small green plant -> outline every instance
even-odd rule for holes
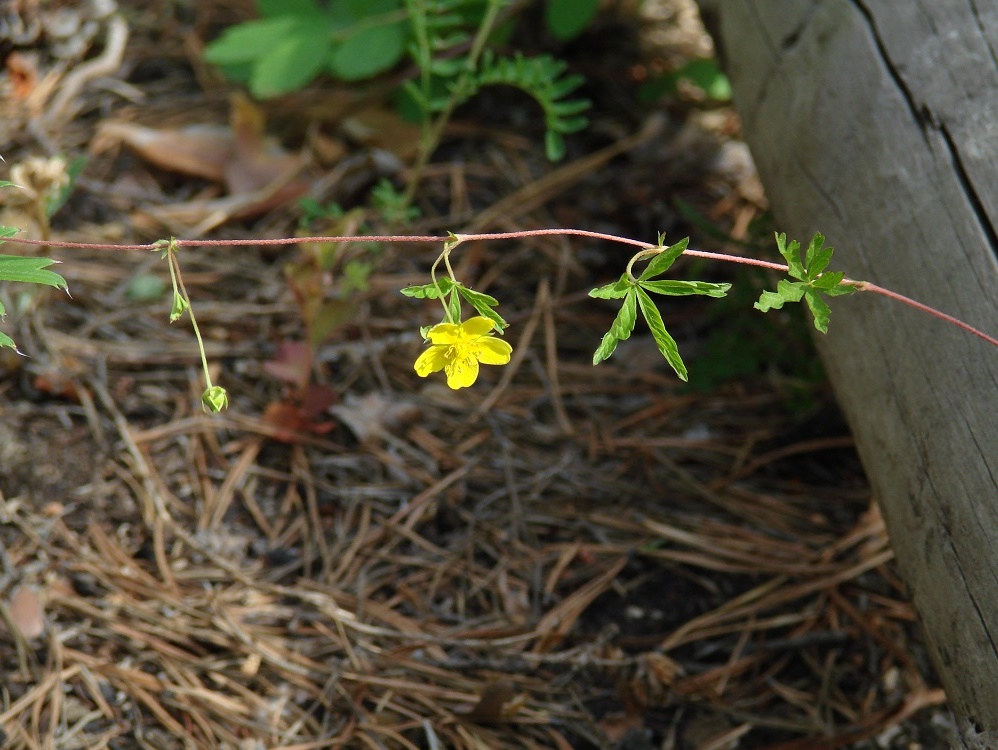
[[[219,66],[230,79],[245,82],[256,97],[266,98],[298,90],[323,72],[345,81],[367,80],[391,69],[408,56],[418,69],[417,80],[407,81],[402,88],[425,124],[415,176],[434,151],[451,112],[484,86],[505,85],[519,88],[534,98],[545,114],[547,157],[557,161],[565,156],[564,135],[584,128],[587,120],[580,115],[590,104],[583,99],[567,99],[582,83],[582,77],[565,74],[566,64],[549,57],[501,56],[486,48],[506,0],[339,0],[324,6],[312,0],[256,0],[261,19],[232,27],[205,49],[206,60]],[[597,0],[549,0],[547,18],[555,37],[570,38],[587,26],[596,11]]]

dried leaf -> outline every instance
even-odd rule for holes
[[[330,421],[318,421],[316,413],[311,413],[303,406],[284,401],[271,403],[267,406],[262,417],[263,422],[275,428],[272,438],[281,442],[292,444],[299,442],[300,434],[312,434],[319,435],[328,433],[335,427],[335,423]]]
[[[303,162],[297,155],[288,153],[273,139],[265,138],[265,120],[263,112],[244,95],[238,94],[233,96],[230,122],[233,139],[233,150],[224,168],[225,183],[230,194],[237,195],[252,193],[262,190],[276,181],[285,182],[299,172]]]
[[[349,394],[344,398],[344,403],[330,409],[331,413],[344,422],[362,444],[387,432],[392,432],[411,422],[419,416],[420,412],[417,405],[373,392],[360,397]]]
[[[273,359],[264,362],[262,367],[265,372],[283,382],[302,391],[310,379],[313,357],[311,348],[302,342],[290,341],[284,341],[280,343]]]
[[[225,169],[235,153],[233,134],[229,128],[217,125],[193,125],[180,129],[155,129],[118,120],[101,123],[91,144],[91,152],[100,153],[122,143],[134,151],[145,161],[166,170],[219,182],[225,180]]]
[[[7,77],[10,82],[12,99],[25,101],[36,88],[39,76],[36,62],[28,56],[17,52],[12,52],[6,58],[5,65],[7,72]]]
[[[44,610],[41,594],[34,587],[26,586],[20,586],[12,593],[8,607],[11,622],[25,639],[30,640],[41,636],[45,631]]]

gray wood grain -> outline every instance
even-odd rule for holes
[[[993,0],[699,0],[733,84],[736,104],[780,229],[805,243],[815,229],[823,232],[837,249],[832,268],[919,299],[995,336],[998,332],[998,3]],[[830,333],[818,343],[884,513],[895,552],[955,714],[976,731],[998,731],[998,349],[951,326],[886,299],[863,294],[833,300]]]

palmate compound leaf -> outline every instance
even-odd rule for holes
[[[804,299],[813,316],[815,328],[822,333],[827,333],[831,309],[820,295],[834,297],[858,291],[855,282],[846,282],[844,272],[824,272],[831,260],[833,248],[824,246],[824,236],[817,232],[812,238],[801,262],[799,242],[794,241],[787,245],[785,235],[779,233],[776,237],[778,249],[787,262],[789,275],[799,281],[780,280],[776,292],[764,291],[753,307],[763,312],[781,308],[787,302],[798,302]]]
[[[677,344],[665,327],[664,322],[652,298],[644,289],[638,287],[637,294],[640,308],[660,352],[679,377],[684,382],[688,380],[688,374],[687,369],[679,353]]]
[[[610,329],[604,336],[593,358],[593,364],[596,365],[610,357],[614,351],[619,341],[628,339],[632,332],[636,321],[637,293],[637,288],[632,286],[626,293],[623,303]]]

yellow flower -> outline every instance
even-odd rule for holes
[[[414,365],[414,369],[420,377],[426,377],[430,374],[442,370],[446,373],[448,386],[453,389],[470,386],[476,381],[479,371],[479,363],[491,365],[503,365],[510,361],[512,348],[507,342],[489,335],[494,326],[493,320],[483,317],[473,317],[459,325],[444,323],[432,327],[427,333],[431,346],[419,356]]]

